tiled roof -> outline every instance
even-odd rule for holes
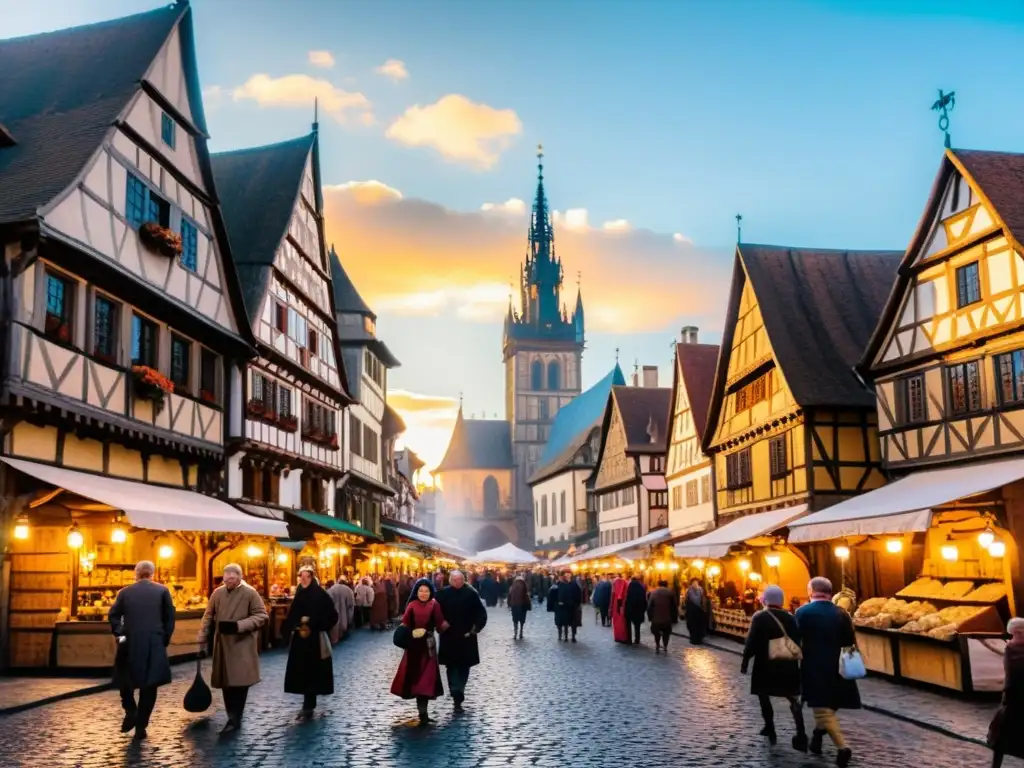
[[[505,420],[487,420],[465,419],[460,408],[449,445],[444,458],[432,474],[469,469],[509,469],[514,467],[512,451],[510,424]]]
[[[691,416],[697,435],[703,435],[712,394],[720,346],[709,344],[681,343],[676,346],[677,356],[677,365],[682,374],[687,398],[690,405]]]
[[[382,421],[382,431],[384,439],[388,439],[403,433],[406,429],[406,425],[404,421],[395,409],[385,403],[384,413]]]
[[[597,383],[573,399],[559,410],[552,425],[549,437],[531,482],[535,482],[554,473],[568,462],[589,436],[593,428],[600,425],[612,386],[625,384],[624,376],[617,362],[615,367]]]
[[[894,281],[902,251],[854,251],[794,248],[741,244],[738,254],[752,285],[775,357],[797,403],[803,407],[816,406],[874,407],[874,394],[862,382],[854,370],[876,325]],[[738,294],[731,298],[723,346],[731,346]],[[721,394],[728,357],[723,354],[719,369],[716,396]],[[742,291],[742,281],[734,284],[734,291]]]
[[[611,390],[625,429],[627,438],[627,451],[635,453],[664,453],[667,449],[670,418],[669,410],[672,392],[671,388],[638,387],[632,386],[616,386]]]
[[[315,133],[275,144],[215,154],[211,157],[216,186],[228,232],[232,255],[237,266],[249,316],[254,321],[259,313],[278,247],[288,231],[289,222],[300,191],[307,158],[315,140]]]
[[[139,87],[140,82],[178,21],[188,11],[188,5],[169,6],[124,18],[37,35],[0,40],[0,119],[15,145],[0,148],[0,223],[28,219],[74,181]],[[197,114],[197,125],[202,130],[201,109]]]
[[[335,305],[337,312],[364,314],[376,319],[375,314],[362,298],[355,286],[347,274],[332,245],[329,259],[331,264],[332,278]]]

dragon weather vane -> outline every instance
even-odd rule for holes
[[[931,110],[939,113],[938,128],[945,133],[945,148],[951,148],[951,139],[949,131],[949,112],[953,110],[955,106],[955,91],[945,93],[939,88],[939,98],[931,105]]]

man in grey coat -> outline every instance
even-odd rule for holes
[[[147,738],[146,730],[155,704],[158,687],[171,682],[171,671],[166,649],[172,639],[175,623],[175,610],[169,590],[165,586],[152,582],[155,566],[151,561],[140,561],[135,568],[136,583],[122,588],[107,616],[118,644],[115,669],[125,715],[122,725],[122,732],[135,731],[135,740]],[[137,688],[140,692],[136,703],[134,692]]]

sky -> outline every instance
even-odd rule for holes
[[[628,376],[635,364],[658,364],[667,384],[672,345],[683,325],[697,325],[703,342],[720,340],[737,233],[735,216],[741,213],[743,241],[797,246],[904,249],[916,225],[941,158],[943,138],[930,107],[940,88],[957,91],[951,126],[954,147],[1024,151],[1024,102],[1014,53],[1024,48],[1024,3],[976,0],[802,1],[754,0],[522,0],[512,3],[459,0],[194,0],[199,65],[213,152],[270,143],[307,133],[318,98],[327,234],[363,296],[378,314],[378,334],[403,363],[390,377],[389,400],[407,420],[405,443],[433,465],[443,457],[461,392],[467,415],[503,417],[502,321],[526,246],[528,216],[536,181],[536,146],[544,143],[545,185],[555,215],[556,248],[565,265],[564,301],[572,308],[579,282],[588,321],[583,385],[594,384],[619,360]],[[155,8],[153,0],[49,0],[45,3],[0,0],[3,36],[30,34]]]

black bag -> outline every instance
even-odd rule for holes
[[[210,688],[205,681],[202,674],[202,660],[197,658],[197,666],[195,679],[185,695],[183,705],[185,710],[192,713],[200,713],[206,711],[212,705],[212,693]]]
[[[412,638],[412,630],[404,624],[399,624],[395,630],[393,636],[393,641],[394,645],[404,650],[409,648]]]

